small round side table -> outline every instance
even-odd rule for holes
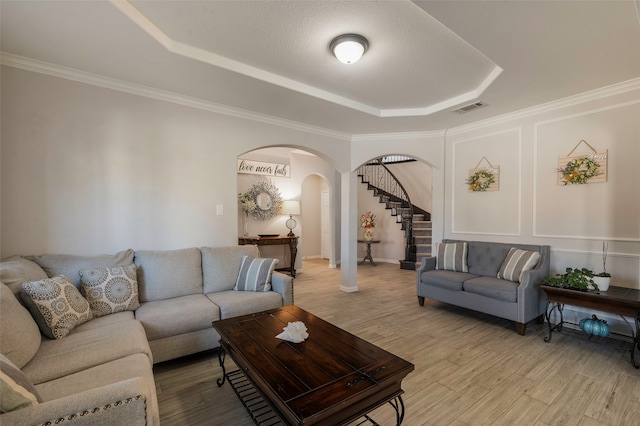
[[[358,243],[363,243],[367,244],[367,251],[366,255],[362,261],[358,263],[360,264],[364,264],[366,262],[365,261],[369,260],[373,266],[377,266],[374,262],[372,257],[371,254],[371,244],[376,244],[380,243],[380,240],[357,240]]]

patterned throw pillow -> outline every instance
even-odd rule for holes
[[[75,327],[92,319],[93,317],[89,304],[67,277],[63,276],[58,276],[38,281],[22,283],[21,296],[43,334],[52,339],[60,339],[64,337]]]
[[[79,271],[81,279],[81,288],[84,295],[88,301],[95,317],[98,317],[114,313],[128,310],[133,311],[139,307],[138,289],[136,271],[136,266],[133,264],[121,267],[88,268]]]
[[[264,258],[255,258],[244,255],[242,258],[241,264],[234,290],[239,291],[270,291],[271,287],[270,282],[272,273],[279,261],[278,259]]]
[[[466,242],[462,242],[460,243],[439,243],[437,250],[437,264],[436,269],[441,270],[446,270],[458,272],[468,272],[467,259],[467,253],[468,247]]]
[[[37,391],[27,378],[25,374],[19,369],[7,358],[0,353],[0,413],[4,413],[27,407],[36,405],[42,401]]]
[[[502,264],[498,272],[497,277],[503,279],[519,283],[522,272],[532,269],[536,266],[539,260],[540,256],[539,252],[521,250],[514,247],[512,247]]]

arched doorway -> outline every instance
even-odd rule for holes
[[[289,147],[270,147],[253,150],[238,157],[239,161],[277,165],[289,168],[289,174],[285,176],[238,172],[237,185],[238,194],[243,194],[257,182],[266,180],[276,187],[282,200],[296,200],[300,202],[300,214],[293,218],[298,222],[293,231],[298,238],[298,251],[295,260],[295,268],[297,272],[303,272],[302,259],[307,257],[314,258],[324,257],[322,253],[328,253],[329,265],[335,267],[339,252],[335,242],[339,240],[336,234],[335,213],[339,201],[334,200],[336,193],[335,188],[339,183],[339,175],[334,167],[326,160],[312,153]],[[249,235],[254,236],[261,234],[286,235],[289,231],[285,224],[289,216],[277,215],[267,219],[258,218],[250,214],[247,228]],[[290,265],[290,260],[282,247],[261,247],[261,255],[281,259],[281,264]],[[238,209],[238,235],[243,235],[245,217],[241,209]],[[327,197],[328,211],[323,214],[322,207],[322,192]]]
[[[433,179],[431,166],[426,163],[404,155],[386,155],[369,160],[355,171],[358,179],[358,207],[359,217],[366,212],[371,212],[376,218],[375,239],[380,242],[375,246],[373,255],[376,261],[392,263],[399,262],[402,269],[415,269],[415,263],[423,257],[431,255],[432,235],[431,220]],[[365,245],[359,245],[358,256],[364,256]],[[362,239],[362,229],[357,237]]]

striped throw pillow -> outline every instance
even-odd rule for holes
[[[18,368],[7,358],[0,353],[0,412],[4,413],[27,407],[36,405],[42,401],[37,391],[27,378],[23,372]]]
[[[458,272],[468,272],[467,259],[467,253],[468,247],[466,242],[462,242],[460,243],[439,243],[437,251],[437,264],[436,269],[441,270],[446,270]]]
[[[519,283],[522,272],[532,269],[536,266],[539,260],[540,256],[539,252],[528,251],[512,247],[509,251],[498,272],[497,277],[503,279]]]
[[[259,292],[266,291],[270,291],[271,287],[270,283],[272,274],[279,261],[278,259],[264,258],[255,258],[244,255],[242,259],[234,290],[237,291],[254,291]]]

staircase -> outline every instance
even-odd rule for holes
[[[385,208],[390,211],[391,216],[396,217],[396,223],[401,223],[401,230],[405,231],[405,258],[399,262],[401,269],[415,270],[416,262],[423,257],[431,255],[431,230],[430,213],[412,204],[408,194],[402,185],[393,174],[385,165],[384,158],[379,158],[358,168],[357,174],[369,190],[373,190],[374,196],[379,198],[379,202],[385,204]]]
[[[413,218],[413,236],[416,249],[416,261],[413,268],[419,267],[422,258],[431,256],[432,240],[432,222],[425,220],[424,215],[420,214],[416,214]],[[414,269],[409,267],[401,269]]]

